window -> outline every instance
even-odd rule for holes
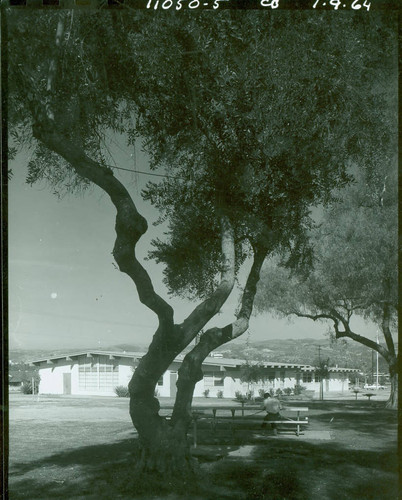
[[[304,372],[302,376],[302,379],[303,383],[311,383],[312,381],[312,373],[308,373]]]
[[[85,391],[112,391],[118,384],[118,365],[115,360],[110,360],[108,356],[94,356],[91,358],[80,358],[79,361],[78,377],[79,389]]]
[[[222,372],[208,372],[210,373],[204,375],[204,388],[220,387],[224,386],[224,376],[222,376]]]

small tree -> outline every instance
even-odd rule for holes
[[[266,367],[262,365],[254,363],[246,362],[241,368],[240,381],[248,383],[248,394],[251,390],[254,394],[253,385],[254,383],[263,382],[267,379],[268,376]],[[251,383],[251,389],[249,388]]]
[[[329,358],[328,358],[324,360],[319,359],[315,367],[315,374],[316,380],[318,377],[320,384],[320,400],[324,400],[323,392],[324,394],[323,388],[323,384],[324,380],[328,378],[329,374]]]
[[[256,301],[260,310],[270,310],[286,316],[291,315],[324,321],[329,320],[333,323],[333,334],[336,339],[347,337],[368,347],[379,353],[388,364],[391,381],[391,394],[387,406],[397,408],[398,360],[391,330],[396,329],[398,298],[397,287],[397,200],[395,166],[389,153],[389,163],[378,166],[375,170],[355,171],[355,184],[345,191],[339,203],[335,203],[325,212],[320,226],[312,236],[314,255],[313,265],[307,270],[299,268],[293,271],[273,262],[265,268],[259,294]],[[371,320],[383,333],[385,345],[354,332],[351,319],[357,314]]]

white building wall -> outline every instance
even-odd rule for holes
[[[71,373],[71,392],[73,395],[75,386],[74,383],[74,373],[78,373],[77,366],[74,366],[71,362],[67,364],[67,362],[61,364],[59,362],[54,364],[45,366],[39,369],[40,380],[39,387],[39,394],[63,394],[63,373]]]
[[[51,366],[39,369],[40,382],[39,385],[39,394],[63,394],[63,381],[58,370],[52,369]]]
[[[80,389],[79,382],[79,359],[83,360],[84,356],[70,360],[57,360],[52,364],[43,364],[39,368],[40,381],[39,394],[63,394],[63,373],[71,373],[71,394],[92,395],[115,395],[114,389],[102,390],[98,389],[86,390]],[[194,397],[204,397],[204,392],[208,387],[210,398],[216,398],[219,391],[223,392],[223,398],[235,398],[236,391],[246,395],[248,384],[240,382],[240,368],[228,368],[221,370],[219,366],[207,365],[204,369],[204,378],[195,384]],[[300,378],[299,383],[308,390],[319,392],[320,383],[314,381],[314,373],[311,382],[303,382],[303,376],[295,369],[280,370],[275,368],[270,379],[260,383],[250,384],[250,390],[254,391],[254,396],[259,396],[259,390],[293,388],[297,383],[298,377]],[[180,366],[180,362],[174,362],[164,374],[162,385],[157,385],[155,389],[160,397],[173,397],[176,392],[175,382],[177,370]],[[118,385],[127,387],[138,361],[131,358],[117,357],[112,362],[118,364]],[[339,392],[348,390],[349,373],[331,371],[329,377],[324,383],[324,392]],[[215,385],[212,375],[218,379],[223,378],[223,385]],[[206,381],[205,376],[210,377]]]
[[[128,387],[128,385],[131,379],[134,372],[134,363],[129,361],[130,360],[122,358],[119,362],[118,385],[121,386]]]
[[[202,379],[196,383],[194,391],[194,397],[202,397],[205,389],[204,386],[204,380]]]
[[[170,376],[171,372],[172,371],[168,370],[163,374],[162,381],[162,385],[158,385],[156,386],[156,390],[159,396],[162,397],[170,397],[171,393],[170,380]]]

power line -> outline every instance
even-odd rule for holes
[[[148,172],[138,170],[134,170],[121,167],[119,167],[108,165],[109,168],[114,169],[122,170],[134,173],[138,173],[152,176],[163,177],[168,178],[185,180],[183,177],[173,176]]]

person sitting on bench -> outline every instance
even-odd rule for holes
[[[266,428],[267,422],[281,420],[280,411],[282,407],[281,403],[278,398],[272,397],[270,393],[264,393],[264,406],[267,413],[265,417],[261,426],[262,428]],[[276,435],[277,433],[277,424],[272,422],[271,427]]]

